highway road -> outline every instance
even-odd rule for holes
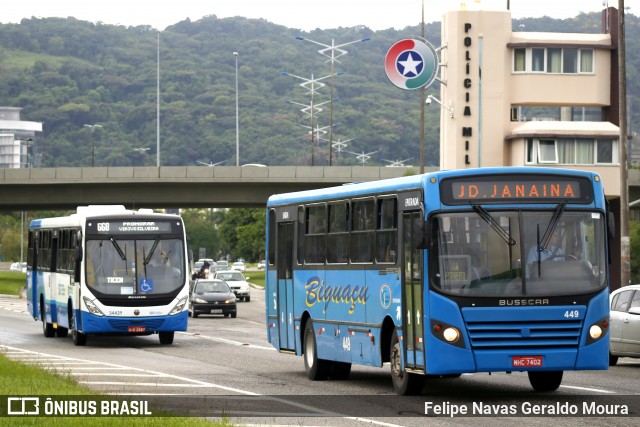
[[[539,426],[556,425],[578,426],[591,425],[637,425],[640,411],[640,397],[637,386],[640,375],[640,360],[621,358],[619,365],[607,371],[566,372],[563,384],[557,392],[541,395],[531,390],[526,374],[473,374],[454,379],[430,378],[421,396],[401,397],[395,395],[388,368],[374,368],[354,366],[349,380],[313,382],[306,378],[302,358],[275,352],[266,339],[263,291],[253,289],[250,303],[239,303],[237,319],[203,316],[190,320],[188,331],[176,334],[173,346],[161,346],[156,336],[140,337],[89,337],[87,347],[75,347],[70,338],[44,338],[40,323],[27,316],[25,299],[0,296],[0,352],[12,359],[31,364],[37,364],[73,376],[79,383],[104,393],[130,396],[135,399],[149,399],[154,407],[188,409],[191,415],[217,417],[222,407],[226,414],[234,413],[233,421],[239,425],[342,426],[382,425],[389,426],[466,425],[512,426],[515,422]],[[509,412],[515,408],[518,416],[531,407],[548,411],[578,408],[578,414],[571,417],[515,417]],[[616,404],[625,405],[635,415],[612,418],[608,416],[581,412],[585,403],[596,409],[614,409]],[[507,412],[482,418],[450,414],[465,409],[471,414]],[[427,405],[431,416],[439,410],[442,416],[425,419]]]

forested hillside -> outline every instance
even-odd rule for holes
[[[335,77],[334,140],[351,140],[347,149],[356,153],[380,150],[367,164],[384,164],[383,160],[412,159],[416,165],[419,151],[420,104],[417,92],[400,91],[388,82],[382,62],[389,47],[398,40],[420,34],[420,25],[399,30],[372,31],[365,27],[341,28],[306,33],[260,20],[207,17],[194,22],[186,20],[163,30],[159,36],[160,75],[160,132],[162,165],[183,165],[226,161],[235,165],[235,52],[239,52],[240,163],[262,163],[270,165],[310,165],[311,148],[302,126],[310,124],[297,107],[284,101],[310,102],[298,79],[281,75],[282,71],[308,78],[329,75],[331,68],[312,43],[296,40],[299,35],[330,45],[332,39],[338,44],[370,36],[371,40],[351,45],[334,70],[345,73]],[[44,132],[37,136],[36,146],[43,167],[84,166],[91,165],[91,130],[84,124],[101,124],[95,131],[96,166],[156,165],[156,101],[158,32],[149,27],[129,27],[90,23],[70,18],[32,18],[17,24],[0,24],[0,105],[22,108],[22,120],[44,122]],[[631,131],[636,131],[640,119],[638,71],[640,65],[640,25],[638,17],[626,14],[628,90]],[[582,14],[570,20],[540,18],[513,21],[514,29],[524,24],[527,31],[576,32],[600,33],[601,14]],[[426,108],[426,165],[438,165],[439,108]],[[435,46],[440,46],[440,22],[426,24],[427,39]],[[315,164],[326,164],[326,142],[322,142],[315,156]],[[358,164],[353,154],[345,154],[333,164]],[[324,102],[330,99],[328,86],[321,89],[314,102]],[[318,117],[319,126],[329,125],[328,107]],[[428,92],[436,94],[439,88],[437,83]]]

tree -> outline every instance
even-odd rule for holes
[[[246,209],[238,208],[229,210],[219,229],[221,238],[225,251],[230,254],[233,259],[242,258],[249,260],[253,260],[264,259],[265,247],[265,213],[263,209]]]
[[[198,252],[200,248],[204,248],[208,257],[214,257],[220,252],[221,246],[220,241],[214,220],[214,216],[211,210],[207,209],[184,209],[181,213],[185,226],[189,246],[194,253],[193,255],[195,259],[199,258]]]

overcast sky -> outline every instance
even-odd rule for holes
[[[81,20],[129,26],[148,25],[159,30],[189,18],[193,21],[209,15],[215,15],[219,18],[238,16],[250,18],[263,18],[273,23],[307,31],[319,28],[323,29],[364,25],[374,30],[392,28],[401,29],[409,25],[418,25],[421,21],[421,0],[204,0],[15,0],[4,0],[4,6],[0,14],[0,23],[19,23],[23,18],[40,17],[74,17]],[[604,1],[617,8],[619,0],[509,0],[513,18],[549,16],[553,18],[562,19],[575,16],[582,12],[602,11]],[[492,10],[506,10],[507,0],[424,0],[425,10],[425,23],[439,21],[445,11],[459,9],[464,3],[468,9],[482,8]],[[636,15],[640,12],[637,0],[626,0],[627,12]]]

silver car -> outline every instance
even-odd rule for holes
[[[241,272],[233,270],[228,270],[224,271],[217,271],[214,278],[225,281],[233,291],[237,298],[249,302],[250,300],[250,286],[245,277]]]
[[[612,292],[610,296],[610,345],[609,366],[615,366],[619,357],[627,357],[640,358],[640,285],[636,284],[623,287]]]

